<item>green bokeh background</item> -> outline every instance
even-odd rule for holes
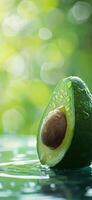
[[[0,133],[17,134],[36,134],[37,132],[39,121],[44,109],[48,102],[54,88],[58,80],[67,76],[74,75],[80,76],[88,85],[92,92],[92,86],[91,82],[92,78],[92,0],[84,1],[68,0],[1,0],[0,2]]]

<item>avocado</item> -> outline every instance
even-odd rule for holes
[[[45,165],[44,164],[54,168],[61,169],[75,169],[85,167],[90,165],[92,160],[92,96],[87,86],[84,82],[84,81],[77,77],[70,76],[70,77],[60,80],[53,92],[52,96],[50,99],[49,103],[44,112],[39,126],[37,138],[37,148],[38,156],[40,160],[41,164]]]

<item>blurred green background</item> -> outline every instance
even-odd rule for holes
[[[0,0],[0,133],[21,134],[36,134],[40,118],[44,109],[47,104],[54,87],[59,79],[72,75],[79,75],[87,84],[92,92],[92,86],[91,82],[92,78],[92,1],[90,0],[86,1],[66,0]]]

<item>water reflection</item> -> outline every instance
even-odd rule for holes
[[[82,170],[76,171],[63,171],[65,170],[59,171],[54,171],[50,170],[49,175],[50,175],[50,179],[45,181],[42,181],[45,183],[40,182],[41,187],[43,195],[44,194],[50,194],[57,197],[62,197],[66,199],[80,199],[80,200],[87,196],[88,192],[87,193],[87,188],[92,186],[92,180],[91,173],[92,171],[90,167]],[[89,193],[92,197],[92,192],[90,189]]]

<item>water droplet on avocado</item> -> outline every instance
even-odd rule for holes
[[[86,91],[85,90],[85,88],[78,87],[80,92]]]
[[[70,102],[70,99],[67,95],[67,102]]]
[[[89,116],[89,114],[85,111],[83,111],[84,115],[84,119],[87,119]]]
[[[71,86],[71,84],[70,80],[67,84],[68,88],[72,87]]]
[[[54,107],[56,106],[54,102],[52,102],[52,108],[56,108]]]
[[[58,95],[55,95],[54,99],[55,97],[56,101],[58,99]]]
[[[66,111],[69,111],[69,107],[66,107]]]

